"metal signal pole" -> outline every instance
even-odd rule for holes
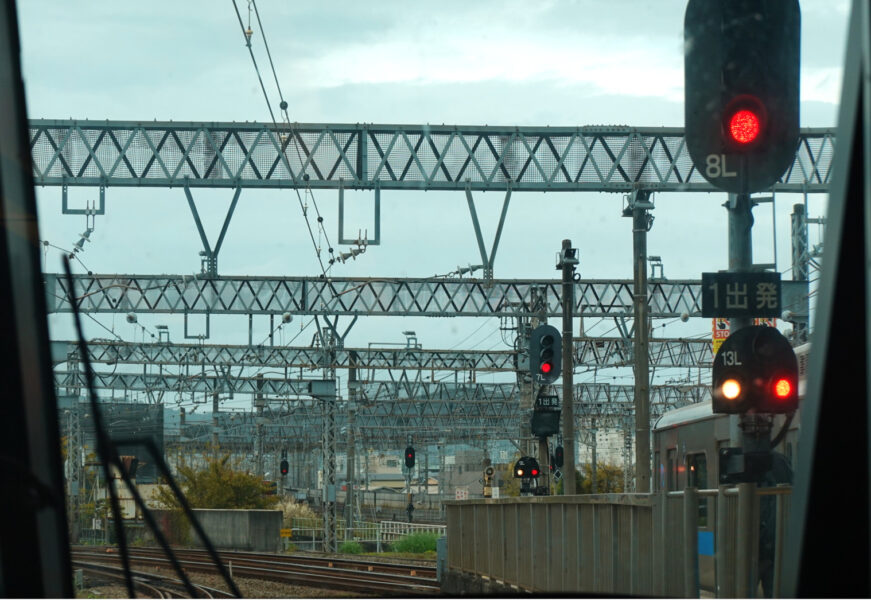
[[[635,324],[634,329],[635,413],[635,480],[637,493],[649,493],[651,476],[649,385],[649,313],[646,264],[647,260],[647,234],[653,224],[653,216],[647,211],[653,208],[649,191],[637,190],[630,197],[628,206],[624,211],[624,216],[631,216],[633,221],[634,315]]]
[[[563,471],[563,495],[574,495],[576,490],[575,475],[575,440],[573,400],[573,355],[572,332],[572,310],[574,302],[574,278],[575,266],[578,262],[576,249],[571,248],[571,241],[567,239],[562,241],[562,250],[558,267],[562,269],[562,392],[562,421],[564,456]]]

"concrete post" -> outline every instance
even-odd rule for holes
[[[698,559],[698,490],[693,487],[689,487],[684,490],[683,505],[684,567],[684,598],[699,598]]]
[[[751,581],[753,549],[753,505],[755,484],[749,483],[742,483],[738,486],[738,502],[736,548],[736,597],[750,598],[754,597],[755,587]]]

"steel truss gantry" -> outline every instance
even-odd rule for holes
[[[72,276],[80,311],[91,313],[137,312],[142,313],[280,315],[284,313],[335,316],[524,317],[543,316],[532,309],[533,289],[544,302],[544,314],[549,317],[561,317],[561,283],[555,280],[398,278],[349,278],[158,275],[81,274]],[[629,280],[581,280],[575,283],[573,317],[596,317],[630,316],[633,309],[633,282]],[[651,318],[698,316],[701,312],[701,283],[697,280],[668,280],[648,283],[648,305]],[[48,312],[71,312],[66,277],[56,274],[45,274]],[[785,309],[807,298],[807,282],[782,281],[782,304]]]
[[[520,414],[519,389],[516,383],[456,383],[401,380],[359,382],[357,424],[362,425],[371,417],[370,426],[379,427],[379,418],[392,417],[418,420],[420,426],[450,417],[469,419],[500,420],[516,418]],[[202,375],[184,376],[163,374],[99,373],[95,374],[95,388],[151,392],[251,394],[262,392],[270,404],[285,404],[317,414],[319,410],[308,400],[309,379]],[[633,386],[585,383],[574,385],[575,404],[582,414],[598,411],[605,413],[633,406]],[[710,398],[709,385],[687,385],[651,386],[651,404],[666,410]],[[61,388],[85,388],[84,375],[77,371],[55,371],[55,385]]]
[[[518,127],[354,124],[293,124],[174,122],[59,120],[30,120],[30,144],[36,185],[262,188],[402,189],[417,190],[624,191],[639,188],[662,191],[716,191],[694,168],[686,148],[682,128],[609,126],[559,127]],[[774,190],[796,192],[827,192],[834,144],[834,129],[802,129],[795,159]]]
[[[179,366],[218,365],[226,367],[261,367],[311,370],[323,367],[323,348],[309,346],[305,347],[196,344],[154,343],[139,343],[108,340],[94,340],[87,343],[92,363]],[[372,348],[337,348],[331,355],[330,368],[342,369],[357,368],[371,370],[494,372],[512,372],[517,370],[516,352],[508,350],[447,350],[412,348]],[[712,364],[711,342],[706,339],[675,339],[652,339],[649,344],[650,364],[656,367],[704,367]],[[598,338],[587,337],[574,339],[575,365],[604,368],[632,365],[632,341],[621,338]],[[77,343],[72,341],[52,341],[53,363],[79,359]]]
[[[540,315],[530,309],[533,287],[544,298],[546,316],[561,317],[561,282],[554,280],[499,280],[459,279],[274,277],[156,275],[74,274],[75,294],[81,311],[91,313],[129,312],[195,314],[283,314],[325,315],[517,317]],[[575,285],[574,316],[605,317],[632,315],[632,280],[580,280]],[[696,280],[671,280],[649,284],[650,315],[655,318],[701,314],[701,283]],[[45,274],[48,312],[71,312],[66,278],[57,274]]]

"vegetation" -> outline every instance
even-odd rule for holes
[[[274,495],[266,495],[270,488],[257,476],[234,468],[230,461],[229,454],[217,459],[210,459],[202,470],[198,470],[184,463],[178,467],[178,480],[181,488],[192,508],[217,509],[266,509],[275,507],[279,498]],[[168,509],[179,509],[180,506],[168,486],[161,486],[155,495],[158,505]]]
[[[576,470],[575,484],[576,488],[575,494],[608,493],[622,493],[624,490],[624,472],[622,467],[608,463],[601,463],[600,461],[597,465],[596,491],[593,490],[592,481],[592,465],[589,463],[584,463],[579,470]],[[556,485],[556,494],[562,494],[564,478]]]
[[[360,554],[363,552],[363,548],[361,544],[355,541],[346,541],[341,544],[338,549],[339,553],[356,554]]]
[[[306,504],[296,501],[291,498],[279,499],[275,507],[283,512],[283,527],[289,528],[293,526],[293,519],[308,519],[317,520],[320,525],[320,517]]]
[[[436,552],[436,542],[439,536],[436,532],[419,532],[402,537],[391,545],[391,551],[399,553],[412,553],[421,554],[427,552]]]

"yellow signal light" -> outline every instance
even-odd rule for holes
[[[724,397],[729,400],[733,400],[740,396],[741,392],[741,385],[737,380],[733,379],[728,379],[724,381],[721,387],[721,391]]]

